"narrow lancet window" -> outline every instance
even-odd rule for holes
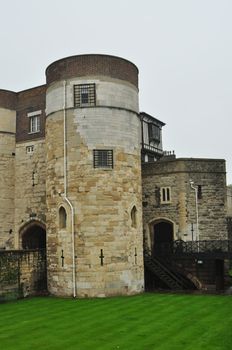
[[[65,229],[67,225],[67,214],[65,208],[61,206],[59,210],[59,228],[61,229]]]
[[[131,211],[131,226],[135,228],[137,227],[137,211],[136,206],[133,206],[132,210]]]

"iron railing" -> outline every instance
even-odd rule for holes
[[[172,255],[176,256],[201,255],[215,257],[219,256],[224,257],[232,258],[232,240],[211,240],[189,241],[186,242],[181,240],[178,240],[168,243],[155,244],[153,252],[154,256],[163,256]]]
[[[156,153],[160,155],[163,155],[163,150],[152,145],[144,143],[142,143],[142,149],[150,151]]]

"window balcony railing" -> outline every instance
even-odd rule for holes
[[[142,150],[146,150],[153,153],[161,155],[163,155],[164,151],[163,153],[163,150],[156,147],[152,145],[144,143],[142,143]]]

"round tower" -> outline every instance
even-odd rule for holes
[[[16,117],[16,110],[17,94],[11,91],[4,90],[0,90],[0,191],[1,195],[0,206],[0,248],[13,248],[14,240],[13,241],[14,221],[14,170],[15,148]]]
[[[47,82],[46,105],[46,115],[47,177],[46,181],[47,205],[48,284],[50,293],[58,295],[70,295],[84,297],[132,294],[142,292],[144,285],[141,192],[140,137],[140,124],[138,104],[138,69],[134,64],[122,58],[105,55],[82,55],[65,58],[51,64],[46,71]]]

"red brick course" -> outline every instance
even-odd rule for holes
[[[124,80],[129,82],[138,87],[138,70],[136,66],[132,63],[122,58],[117,57],[113,56],[103,55],[80,55],[78,56],[73,56],[62,59],[55,62],[48,66],[46,72],[47,84],[50,84],[55,81],[59,80],[68,79],[74,77],[97,75],[103,75],[118,79]]]
[[[138,87],[138,69],[134,64],[122,58],[113,56],[103,55],[80,55],[64,58],[52,63],[46,70],[47,84],[52,84],[51,83],[58,80],[68,79],[74,77],[100,75],[107,76],[112,78],[124,80]],[[12,91],[4,90],[0,90],[0,107],[17,111],[16,116],[16,142],[25,141],[45,137],[45,125],[46,91],[47,85],[37,87],[22,91],[17,93]],[[42,110],[41,119],[40,132],[31,134],[29,132],[29,119],[26,114],[38,110]]]

